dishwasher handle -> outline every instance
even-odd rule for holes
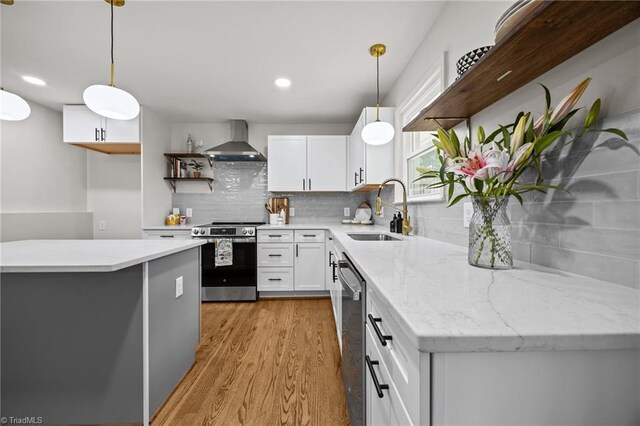
[[[343,267],[349,264],[345,261],[338,261],[338,278],[342,285],[343,289],[347,294],[351,300],[355,301],[359,301],[361,298],[361,290],[357,288],[357,290],[350,286],[348,281],[342,272]]]

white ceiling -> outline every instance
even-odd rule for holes
[[[398,77],[440,11],[443,3],[422,1],[332,2],[285,1],[279,2],[131,1],[123,8],[115,8],[115,41],[116,85],[134,94],[140,102],[174,122],[221,122],[231,118],[242,118],[259,123],[322,123],[355,121],[361,107],[375,104],[375,60],[369,56],[368,47],[382,41],[389,49],[381,61],[381,89],[384,94]],[[16,0],[14,6],[1,6],[1,56],[2,84],[8,90],[57,110],[65,103],[82,103],[82,91],[90,84],[107,84],[109,76],[109,5],[101,0],[61,2]],[[46,87],[35,87],[19,78],[25,74],[40,77],[49,83]],[[288,90],[277,89],[272,81],[281,75],[291,78],[293,85]]]

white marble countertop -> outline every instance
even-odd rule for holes
[[[10,242],[0,244],[0,271],[5,273],[46,272],[111,272],[203,245],[207,241],[198,239],[170,240],[160,240],[146,239],[144,240],[29,240]]]
[[[392,314],[420,350],[430,352],[509,351],[609,349],[640,348],[640,291],[622,286],[517,261],[514,270],[495,271],[473,267],[467,264],[467,248],[416,236],[404,237],[394,234],[403,241],[355,241],[346,234],[353,232],[388,232],[385,227],[377,226],[326,224],[294,224],[277,226],[265,226],[258,229],[327,229],[333,234],[335,242],[350,258],[371,287],[390,308]]]

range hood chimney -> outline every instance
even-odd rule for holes
[[[265,157],[248,143],[248,123],[244,120],[230,120],[231,136],[231,140],[204,151],[203,154],[210,156],[213,161],[233,162],[244,161],[263,162],[267,161]]]

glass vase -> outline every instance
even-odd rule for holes
[[[473,213],[469,226],[469,240],[468,263],[474,266],[492,269],[511,269],[513,265],[513,260],[511,242],[511,226],[507,213],[508,197],[472,197]]]

